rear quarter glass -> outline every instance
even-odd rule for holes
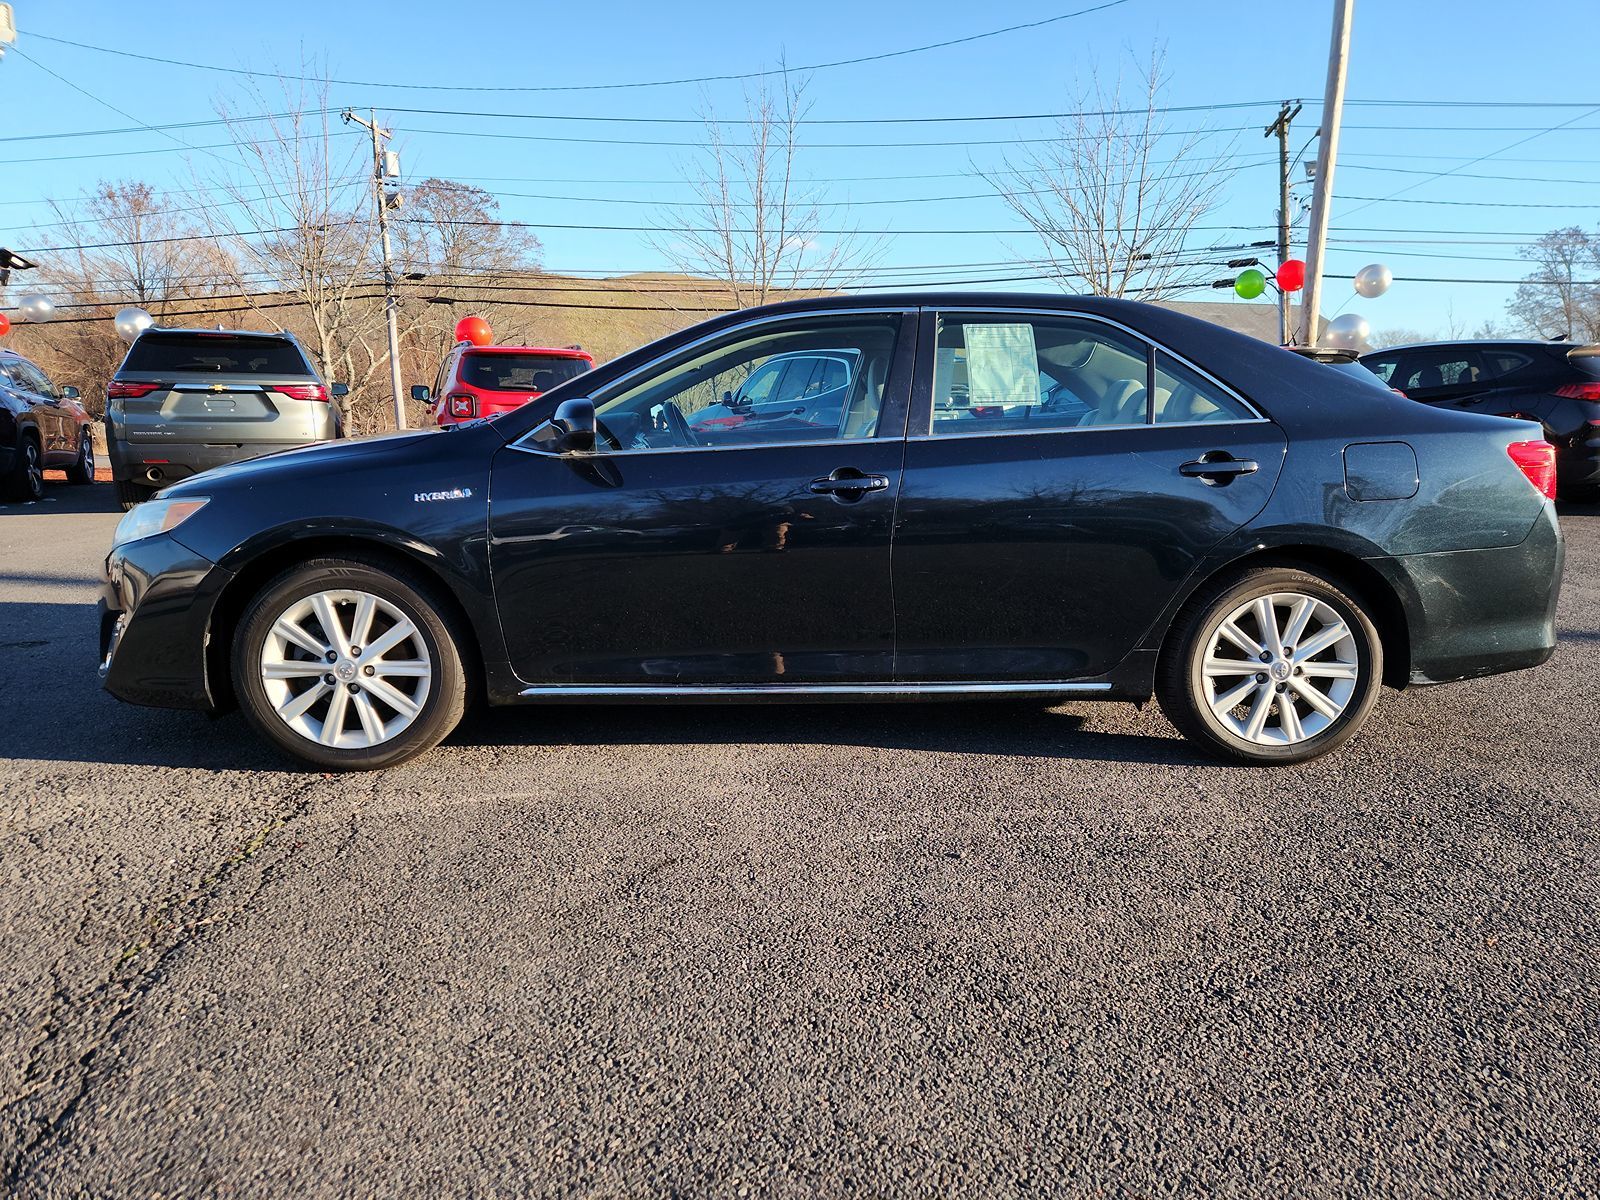
[[[132,345],[119,373],[165,374],[172,375],[189,374],[309,376],[314,374],[299,347],[287,339],[202,333],[147,334]]]

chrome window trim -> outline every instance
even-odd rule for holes
[[[1056,434],[1084,434],[1107,431],[1152,430],[1206,427],[1211,428],[1223,428],[1246,425],[1273,424],[1266,417],[1232,419],[1225,421],[1202,421],[1126,424],[1091,426],[1064,426],[1034,429],[1015,429],[939,434],[934,433],[910,435],[908,441],[950,441],[981,437],[1040,436]]]
[[[608,384],[604,391],[614,393],[658,365],[723,337],[765,325],[830,316],[844,318],[859,315],[890,315],[903,316],[918,309],[904,306],[875,306],[871,307],[828,308],[766,315],[712,332],[657,356]],[[594,457],[607,457],[620,454],[643,453],[674,453],[729,449],[743,449],[795,444],[814,445],[820,442],[786,443],[773,442],[723,447],[702,446],[653,448],[646,450],[613,450],[592,452]],[[510,448],[550,458],[550,452],[521,445],[534,433],[530,430],[509,444]],[[900,439],[875,436],[870,438],[848,439],[834,439],[847,444],[866,444]],[[590,394],[587,398],[599,406],[595,396]]]
[[[652,685],[543,685],[524,688],[518,695],[531,698],[582,697],[610,698],[635,697],[693,697],[776,696],[792,695],[801,696],[835,695],[844,696],[984,695],[1025,693],[1044,694],[1089,694],[1111,692],[1111,683],[1064,682],[956,682],[924,683],[802,684]]]
[[[1208,370],[1141,331],[1114,319],[1081,310],[1008,306],[980,307],[946,307],[925,305],[921,308],[939,320],[947,315],[998,315],[1002,314],[1081,319],[1112,327],[1130,335],[1151,349],[1157,350],[1202,376],[1241,404],[1254,417],[1212,422],[1144,422],[1136,424],[1081,427],[1087,429],[1105,429],[1176,428],[1195,425],[1215,425],[1272,422],[1250,400]],[[909,435],[908,440],[948,437],[1003,436],[1003,431],[985,435],[973,434],[938,435],[932,432],[932,394],[928,394],[929,432]],[[1080,427],[1068,426],[1057,431],[1066,431]],[[927,348],[933,353],[936,346]],[[930,389],[933,375],[930,371]]]

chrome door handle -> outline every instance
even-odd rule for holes
[[[861,474],[841,467],[829,476],[813,480],[808,486],[812,493],[848,498],[857,498],[867,493],[887,490],[890,482],[886,476]]]
[[[1226,483],[1238,476],[1254,473],[1260,469],[1257,461],[1235,459],[1223,452],[1203,456],[1199,459],[1181,464],[1178,472],[1185,477],[1199,478],[1208,483]]]

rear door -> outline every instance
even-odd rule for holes
[[[125,396],[120,402],[126,441],[136,444],[239,445],[283,443],[300,444],[320,437],[313,418],[317,412],[304,397],[306,389],[322,386],[298,346],[288,338],[217,331],[150,331],[138,338],[116,376],[120,383],[154,386],[142,396]]]
[[[925,313],[894,545],[893,581],[897,634],[896,676],[905,682],[1090,680],[1111,670],[1128,654],[1204,555],[1263,508],[1279,475],[1287,443],[1282,431],[1227,388],[1121,326],[1084,315],[995,310]]]

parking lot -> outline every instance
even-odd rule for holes
[[[117,518],[109,488],[53,485],[42,504],[0,506],[0,1144],[6,1193],[29,1195],[521,1192],[572,1195],[942,1194],[1575,1196],[1600,1194],[1600,753],[1600,509],[1564,509],[1569,564],[1555,660],[1532,672],[1385,697],[1368,729],[1347,750],[1283,772],[1222,767],[1197,757],[1153,708],[1021,705],[830,708],[535,709],[474,714],[440,750],[386,774],[338,777],[301,772],[252,737],[241,721],[120,706],[97,687],[94,603],[100,562]]]

